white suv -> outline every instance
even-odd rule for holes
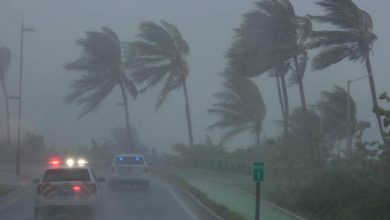
[[[87,167],[52,167],[47,169],[46,169],[43,175],[40,179],[34,180],[38,185],[36,190],[35,203],[35,219],[45,219],[50,215],[59,213],[66,214],[71,214],[75,213],[79,214],[83,214],[84,218],[82,219],[94,219],[96,206],[98,205],[100,194],[98,184],[98,182],[102,182],[106,181],[102,177],[97,179],[91,169]]]
[[[139,155],[131,154],[125,154],[121,155],[116,155],[112,163],[109,178],[109,183],[110,187],[114,188],[118,186],[125,185],[135,185],[140,187],[145,190],[149,190],[150,182],[150,178],[149,169],[147,164],[143,156]]]

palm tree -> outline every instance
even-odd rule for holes
[[[140,92],[143,92],[159,83],[164,81],[164,85],[160,93],[156,106],[156,110],[158,110],[164,102],[171,91],[183,88],[185,100],[185,106],[187,123],[189,138],[189,143],[192,148],[193,144],[193,135],[189,101],[186,80],[189,73],[186,57],[189,53],[189,47],[187,43],[182,37],[177,27],[164,21],[161,21],[161,25],[148,21],[140,24],[139,29],[140,33],[138,34],[139,40],[134,42],[130,43],[128,50],[128,56],[130,60],[136,59],[135,69],[132,75],[137,83],[146,85]]]
[[[256,140],[256,147],[260,148],[260,134],[262,130],[262,124],[264,120],[266,112],[266,107],[264,103],[262,95],[256,85],[249,79],[237,76],[233,76],[228,78],[224,84],[225,90],[222,92],[216,94],[215,96],[219,101],[219,103],[215,104],[209,109],[209,113],[217,115],[220,118],[218,122],[210,126],[210,131],[216,128],[224,130],[229,130],[224,133],[222,140],[225,141],[230,139],[243,132],[250,131],[255,134]]]
[[[323,123],[323,132],[328,135],[332,139],[338,141],[343,139],[348,138],[348,132],[355,133],[355,128],[357,124],[356,113],[356,106],[354,101],[352,97],[348,97],[347,91],[339,86],[335,86],[332,91],[326,91],[322,92],[322,96],[321,100],[315,107],[320,111],[321,119]],[[351,156],[352,146],[352,139],[353,135],[351,135],[349,140],[347,140],[347,152],[349,158]],[[348,106],[344,103],[348,103],[348,98],[350,99],[350,111],[351,123],[349,126],[345,119],[347,116]]]
[[[7,119],[6,131],[7,139],[6,139],[8,148],[10,145],[10,114],[9,105],[8,92],[5,84],[6,72],[8,70],[11,60],[11,53],[9,49],[5,47],[1,47],[0,50],[0,81],[4,96],[6,111],[6,121]]]
[[[68,104],[73,103],[77,106],[82,106],[82,110],[79,117],[82,117],[91,112],[97,110],[102,101],[117,87],[119,87],[122,95],[124,110],[126,121],[126,127],[129,137],[132,150],[136,150],[131,133],[128,104],[128,99],[127,95],[129,94],[135,99],[137,95],[137,90],[133,83],[129,77],[122,59],[121,45],[118,37],[111,29],[104,27],[99,31],[86,31],[86,38],[78,39],[77,45],[83,48],[81,57],[75,61],[65,65],[65,69],[69,71],[74,71],[82,73],[81,77],[73,82],[72,86],[73,92],[64,99]]]
[[[321,50],[315,57],[312,62],[313,70],[322,70],[345,59],[364,62],[367,70],[373,105],[374,107],[378,106],[376,91],[372,68],[370,58],[370,53],[372,52],[373,44],[377,39],[377,37],[373,32],[373,22],[370,15],[366,11],[362,10],[351,0],[321,0],[317,3],[326,11],[325,15],[319,16],[311,16],[312,19],[317,22],[330,24],[336,27],[336,30],[314,31],[312,34],[312,41],[309,45],[313,48],[320,48]],[[379,115],[376,114],[377,121],[384,144],[389,148],[388,142],[386,140],[382,123]]]
[[[303,85],[303,78],[306,67],[307,56],[305,44],[311,31],[311,23],[309,19],[297,16],[291,3],[287,0],[263,0],[255,3],[255,9],[245,14],[240,28],[235,30],[236,36],[231,48],[226,55],[229,60],[229,67],[247,77],[258,76],[268,71],[273,70],[272,76],[276,77],[278,95],[281,106],[284,123],[284,137],[286,137],[288,132],[288,117],[289,113],[287,87],[285,76],[291,68],[294,73],[291,77],[291,82],[299,85],[302,108],[306,110],[306,103]]]

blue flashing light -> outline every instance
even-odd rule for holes
[[[119,162],[120,161],[123,161],[125,159],[122,157],[118,157]]]
[[[139,157],[135,157],[135,160],[140,161],[142,159]]]

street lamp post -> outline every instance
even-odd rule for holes
[[[373,74],[368,74],[363,76],[350,80],[347,81],[347,153],[348,159],[351,159],[352,155],[352,140],[351,123],[351,109],[350,86],[351,83],[364,79],[370,76],[373,76]]]
[[[18,128],[17,139],[16,160],[16,174],[19,174],[21,169],[20,168],[20,158],[21,138],[21,120],[22,100],[22,85],[23,65],[23,48],[24,32],[33,32],[34,30],[33,28],[25,27],[23,17],[22,18],[21,27],[20,32],[21,30],[20,49],[20,62],[19,71],[20,69],[19,76],[19,91],[18,98],[19,102],[18,109]]]

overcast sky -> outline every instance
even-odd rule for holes
[[[242,14],[252,8],[252,1],[240,0],[0,0],[0,46],[10,47],[13,57],[7,82],[11,95],[16,95],[19,66],[20,34],[21,15],[24,15],[26,26],[33,27],[37,31],[25,35],[24,59],[23,124],[24,130],[44,135],[47,144],[62,146],[89,145],[91,137],[101,138],[108,137],[111,129],[120,126],[124,127],[123,109],[115,105],[120,99],[119,93],[113,93],[108,100],[104,101],[97,112],[91,114],[80,120],[76,117],[80,111],[77,107],[65,105],[63,101],[64,96],[70,92],[69,88],[72,81],[78,77],[77,73],[66,72],[62,67],[64,63],[78,59],[81,49],[75,46],[75,40],[85,36],[85,30],[97,30],[102,26],[107,26],[114,30],[122,41],[133,41],[139,23],[146,20],[155,21],[165,20],[176,25],[189,44],[191,50],[188,59],[190,70],[188,81],[189,92],[195,139],[196,142],[203,142],[208,132],[207,128],[216,118],[207,114],[207,108],[215,102],[213,95],[221,89],[222,80],[218,75],[225,67],[224,53],[229,47],[233,33],[232,29],[239,26]],[[173,92],[158,113],[154,109],[158,87],[130,103],[131,122],[138,132],[143,143],[148,146],[167,150],[173,143],[182,142],[188,143],[184,107],[184,97],[182,91]],[[390,32],[388,27],[390,0],[355,0],[357,4],[372,15],[374,22],[374,30],[379,38],[374,47],[373,65],[378,92],[390,91],[388,66],[390,51]],[[336,84],[345,88],[348,80],[366,74],[363,64],[343,62],[324,71],[318,72],[307,71],[304,81],[308,102],[312,104],[319,100],[321,91],[330,89]],[[279,134],[281,128],[274,122],[281,118],[280,109],[278,105],[274,79],[264,76],[253,79],[259,87],[267,105],[267,113],[264,125],[264,136],[273,137]],[[352,94],[358,105],[358,119],[373,122],[373,127],[365,136],[370,140],[379,138],[371,107],[368,80],[363,80],[352,84]],[[323,13],[311,0],[292,0],[298,15]],[[242,135],[229,144],[229,148],[246,147],[254,141],[250,135]],[[5,115],[3,97],[1,92],[0,97],[0,136],[5,137]],[[289,94],[292,105],[291,109],[299,104],[298,87],[289,87]],[[16,103],[11,103],[12,123],[16,128]],[[219,140],[219,132],[210,133],[215,141]]]

